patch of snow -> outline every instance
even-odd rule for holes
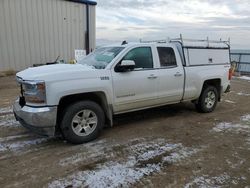
[[[169,152],[177,148],[179,148],[183,147],[182,144],[173,144],[165,143],[167,142],[163,139],[158,139],[152,142],[148,142],[132,145],[132,146],[128,148],[129,152],[136,156],[137,156],[138,160],[143,161],[145,161],[161,155],[167,152]]]
[[[176,152],[171,153],[170,155],[163,158],[163,161],[165,161],[169,163],[175,163],[180,161],[181,160],[191,156],[192,155],[200,151],[200,149],[187,148],[183,147],[181,149],[176,151]]]
[[[242,116],[241,119],[243,121],[250,122],[250,114],[249,114]]]
[[[250,127],[250,126],[238,124],[234,124],[225,122],[221,122],[223,123],[220,123],[213,128],[212,130],[216,132],[221,132],[234,131],[238,132],[243,131],[249,131]]]
[[[47,138],[38,138],[40,139],[27,140],[19,141],[11,143],[6,142],[8,143],[2,142],[0,144],[0,152],[8,151],[12,151],[13,152],[18,151],[24,148],[24,147],[28,147],[34,145],[40,144],[48,140]]]
[[[237,134],[245,132],[247,137],[245,140],[245,143],[248,145],[250,145],[250,115],[248,114],[241,117],[241,121],[244,121],[240,124],[236,124],[225,122],[220,123],[215,126],[211,131],[212,132],[218,132],[216,133],[225,132],[232,132]],[[230,164],[232,168],[235,168],[245,162],[244,159],[237,164]],[[227,160],[228,164],[231,163],[230,161],[228,162]],[[247,148],[247,150],[250,150],[250,148]]]
[[[124,145],[116,145],[114,147],[120,146],[121,150],[128,154],[125,160],[119,158],[119,154],[117,157],[115,152],[121,152],[119,150],[107,153],[113,153],[113,155],[109,161],[96,165],[93,170],[86,169],[86,170],[77,172],[67,177],[52,182],[47,186],[51,188],[58,187],[65,187],[69,186],[76,187],[91,187],[95,188],[104,187],[129,187],[140,180],[140,179],[153,173],[159,172],[164,164],[164,163],[169,162],[173,163],[190,156],[199,150],[191,148],[184,147],[181,143],[173,144],[169,143],[164,139],[154,139],[149,141],[145,139],[137,140],[138,142],[134,143],[134,141],[128,143]],[[76,158],[72,160],[78,162],[81,158],[76,157]],[[104,158],[105,157],[110,154],[105,154]],[[89,157],[92,159],[91,154]],[[101,153],[100,156],[104,156]]]
[[[20,125],[18,121],[16,121],[16,118],[15,120],[14,115],[3,115],[5,116],[0,116],[0,127],[19,127]]]
[[[240,168],[240,166],[241,166],[247,161],[245,159],[237,157],[238,159],[238,161],[236,162],[232,162],[228,159],[226,159],[227,164],[230,165],[231,168],[236,169]]]
[[[238,92],[237,95],[244,96],[250,96],[250,94],[245,93],[241,92]]]
[[[65,166],[72,165],[76,164],[80,162],[86,161],[90,158],[89,157],[96,159],[99,155],[99,153],[93,153],[87,156],[88,155],[81,153],[77,153],[79,154],[76,154],[70,157],[63,159],[60,160],[59,163],[60,166]],[[102,152],[100,152],[100,154],[105,154]]]
[[[29,136],[28,134],[21,134],[23,135],[9,136],[0,138],[0,143],[3,142],[11,141],[16,139],[23,138]]]
[[[160,169],[159,165],[147,165],[146,167],[140,168],[135,168],[136,162],[135,158],[131,159],[125,163],[117,163],[113,162],[107,163],[103,165],[98,166],[96,170],[94,171],[82,171],[75,174],[69,177],[65,180],[58,180],[53,182],[48,186],[49,188],[58,187],[68,187],[66,186],[80,187],[85,186],[94,188],[105,187],[119,187],[126,186],[124,187],[131,185],[140,179],[145,175],[148,175],[153,172],[157,171],[161,170]]]
[[[227,174],[225,173],[218,176],[212,177],[208,177],[210,176],[206,175],[199,177],[196,178],[191,182],[185,185],[184,188],[200,187],[211,188],[218,188],[230,182],[230,178],[232,178]]]
[[[11,106],[10,107],[0,108],[0,114],[7,113],[12,113],[13,109]]]
[[[250,77],[246,76],[239,76],[241,77],[237,77],[237,78],[250,81]]]
[[[246,180],[248,179],[244,176],[243,176],[239,179]]]
[[[110,147],[108,148],[104,147],[104,145],[105,141],[103,140],[95,142],[85,144],[83,148],[84,152],[79,152],[71,156],[60,160],[59,163],[60,166],[64,166],[73,165],[77,164],[81,162],[82,163],[87,162],[91,157],[92,161],[96,161],[102,159],[103,159],[106,157],[111,157],[112,155],[111,149]],[[81,146],[75,146],[78,147],[83,147]],[[77,149],[78,151],[80,150],[78,149]]]
[[[233,104],[237,103],[236,102],[229,100],[225,100],[225,102]]]

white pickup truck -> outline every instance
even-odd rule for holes
[[[188,101],[192,101],[198,110],[205,113],[213,111],[222,94],[230,90],[230,75],[229,71],[230,67],[229,46],[224,42],[214,43],[214,47],[210,44],[200,45],[184,45],[183,40],[173,40],[169,42],[149,42],[117,45],[102,47],[96,50],[92,53],[76,64],[58,64],[29,68],[16,74],[17,81],[21,87],[21,94],[14,104],[14,113],[17,120],[24,126],[40,134],[50,136],[61,133],[66,140],[72,143],[77,144],[96,139],[104,125],[112,126],[113,115],[149,108]]]

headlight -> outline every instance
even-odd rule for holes
[[[25,98],[25,101],[29,103],[37,103],[41,104],[42,103],[46,103],[46,91],[45,82],[41,81],[27,81],[29,82],[24,82],[22,83],[23,87],[23,94]]]

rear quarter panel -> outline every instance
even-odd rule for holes
[[[193,66],[185,67],[186,75],[186,84],[185,89],[184,100],[191,100],[199,98],[200,95],[202,90],[203,85],[206,80],[216,79],[220,79],[221,81],[221,86],[223,87],[223,91],[224,93],[226,89],[230,82],[228,79],[228,72],[230,67],[229,63],[224,65],[217,65],[197,66]]]

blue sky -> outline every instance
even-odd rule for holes
[[[149,40],[173,38],[178,37],[181,32],[184,38],[190,38],[205,39],[207,36],[211,39],[219,39],[221,38],[225,40],[230,37],[231,41],[231,47],[235,49],[250,49],[250,0],[167,0],[97,0],[97,5],[96,9],[97,13],[97,45],[107,44],[124,40],[133,41],[139,41],[139,39]]]

